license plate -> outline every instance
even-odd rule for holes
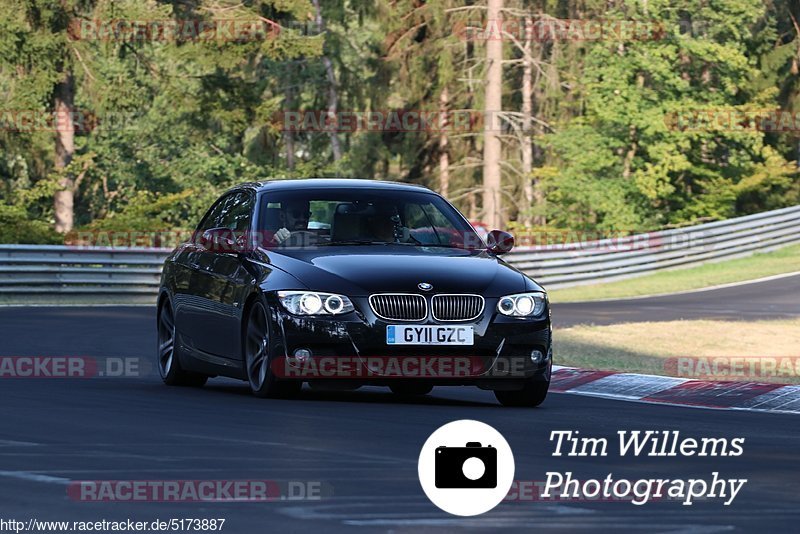
[[[388,345],[474,345],[474,334],[472,326],[452,326],[430,325],[423,326],[407,325],[388,325],[386,333],[386,341]]]

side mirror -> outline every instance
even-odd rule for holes
[[[494,254],[504,254],[510,252],[513,248],[515,243],[512,235],[506,232],[498,230],[492,230],[487,235],[486,239],[488,247],[488,251]]]
[[[248,240],[248,233],[244,233],[237,236],[237,232],[223,226],[222,228],[215,228],[204,231],[198,238],[198,244],[207,250],[213,252],[234,254],[245,253],[253,249]]]

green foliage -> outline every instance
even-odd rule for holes
[[[483,3],[448,0],[342,0],[320,1],[326,32],[319,33],[311,0],[197,1],[186,3],[151,0],[6,0],[0,27],[0,90],[4,111],[52,111],[54,86],[70,71],[75,79],[75,106],[91,126],[76,133],[73,162],[58,174],[54,168],[54,131],[46,129],[16,131],[0,128],[0,205],[3,227],[0,239],[51,242],[52,197],[60,176],[75,180],[75,227],[92,231],[157,231],[192,227],[213,198],[230,185],[242,181],[319,176],[363,177],[412,181],[439,189],[441,156],[448,155],[450,197],[473,218],[480,218],[481,123],[466,131],[360,131],[338,133],[345,154],[334,163],[328,132],[284,132],[279,117],[283,110],[326,110],[330,96],[323,56],[334,64],[339,111],[438,111],[443,92],[450,110],[474,111],[482,109],[485,41],[463,39],[465,27],[485,24]],[[722,218],[800,203],[800,183],[794,162],[800,149],[795,132],[676,127],[669,118],[698,109],[800,111],[800,39],[791,18],[800,19],[800,8],[792,3],[743,0],[663,0],[606,2],[599,0],[506,0],[508,17],[542,13],[565,19],[636,21],[663,26],[665,33],[654,39],[555,40],[534,42],[533,112],[536,119],[531,132],[504,125],[504,194],[512,227],[520,227],[522,217],[533,214],[546,229],[634,231],[710,218]],[[112,39],[75,39],[74,25],[99,20],[202,20],[277,21],[281,31],[262,40],[151,40],[129,35]],[[517,113],[521,107],[522,53],[517,42],[506,42],[504,109]],[[520,141],[533,142],[533,172],[520,172]],[[523,185],[534,179],[546,201],[531,206],[524,200]]]
[[[698,111],[731,112],[774,108],[774,92],[767,87],[748,92],[742,89],[759,74],[752,54],[754,25],[765,16],[765,7],[746,0],[715,3],[712,7],[703,1],[680,2],[664,0],[647,4],[647,13],[629,4],[607,12],[609,19],[657,20],[668,30],[664,39],[623,42],[599,42],[587,44],[581,84],[585,93],[585,114],[566,123],[561,130],[547,137],[547,142],[562,170],[553,185],[550,219],[559,226],[581,225],[613,229],[640,229],[703,218],[724,218],[739,214],[739,196],[752,189],[739,183],[762,182],[775,178],[764,176],[766,169],[786,178],[788,166],[774,151],[766,151],[764,132],[720,127],[684,129],[671,124],[668,117]],[[689,33],[680,31],[685,14],[704,23]],[[748,193],[751,206],[759,194]]]
[[[112,214],[102,219],[98,219],[81,229],[91,231],[122,232],[128,231],[135,232],[185,230],[185,221],[192,219],[199,220],[200,216],[213,200],[217,193],[209,195],[199,194],[190,188],[179,193],[165,194],[158,194],[146,191],[138,191],[119,213]]]
[[[63,244],[63,236],[55,232],[48,216],[42,214],[36,207],[43,199],[50,199],[55,191],[57,183],[53,180],[42,180],[31,186],[23,158],[18,157],[11,161],[6,161],[5,169],[13,178],[0,183],[4,188],[0,192],[0,198],[5,199],[6,203],[0,202],[0,243],[43,244]]]
[[[63,244],[63,237],[55,232],[49,222],[38,220],[31,220],[27,211],[18,206],[0,204],[0,243],[21,244]]]

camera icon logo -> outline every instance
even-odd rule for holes
[[[495,488],[497,484],[497,451],[489,445],[483,448],[480,442],[468,442],[465,447],[451,447],[441,446],[436,449],[435,464],[435,487],[440,488]]]
[[[474,420],[458,420],[444,425],[432,433],[423,446],[418,460],[418,473],[422,488],[433,504],[448,513],[459,516],[472,516],[484,513],[494,508],[507,496],[514,479],[514,458],[510,447],[502,435],[490,425]]]

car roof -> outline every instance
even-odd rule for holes
[[[282,191],[304,189],[310,189],[329,188],[333,189],[342,188],[356,188],[413,191],[434,193],[430,189],[421,185],[401,182],[361,179],[325,178],[310,178],[308,179],[287,179],[245,183],[235,186],[230,190],[245,189],[260,191]]]

